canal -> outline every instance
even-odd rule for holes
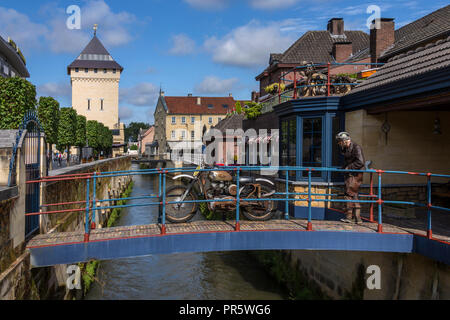
[[[206,300],[222,299],[227,300],[253,299],[258,300],[267,300],[286,299],[287,295],[283,288],[278,285],[254,259],[245,252],[214,252],[210,253],[188,253],[164,255],[152,255],[143,257],[101,262],[98,269],[97,278],[86,297],[89,300],[97,300],[160,299],[165,300],[180,299],[195,300],[199,299]],[[117,226],[143,225],[157,223],[158,210],[156,206],[150,207],[132,207],[122,211],[121,218],[117,221]],[[135,176],[132,196],[146,195],[158,192],[158,185],[156,177],[144,176]],[[133,200],[128,203],[143,203],[147,200]],[[194,219],[204,219],[199,212]]]

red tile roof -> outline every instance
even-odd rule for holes
[[[166,96],[164,99],[166,103],[168,110],[168,114],[210,114],[225,115],[235,107],[235,101],[233,97],[175,97]],[[197,98],[200,98],[200,105],[197,104]]]

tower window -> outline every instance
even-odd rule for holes
[[[116,69],[113,69],[113,74],[116,74]]]
[[[91,99],[88,99],[88,110],[92,109],[91,108]]]
[[[79,68],[75,68],[75,72],[79,73],[77,72],[79,72]]]
[[[107,69],[105,69],[102,71],[106,74],[107,73]]]
[[[101,101],[101,111],[105,110],[104,109],[104,99],[101,99],[100,103]]]
[[[98,69],[96,67],[94,70],[94,73],[98,73]]]
[[[89,69],[87,68],[85,68],[85,73],[88,73]]]

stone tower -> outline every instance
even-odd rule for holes
[[[124,125],[120,123],[119,114],[119,84],[123,67],[116,62],[105,48],[97,37],[95,32],[93,38],[81,53],[75,61],[68,66],[68,74],[71,78],[72,94],[72,107],[76,110],[78,114],[86,116],[87,120],[95,120],[102,123],[112,131],[114,139],[113,144],[113,156],[122,153],[124,141]]]

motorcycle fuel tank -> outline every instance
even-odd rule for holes
[[[224,182],[232,181],[232,175],[225,171],[213,171],[212,173],[211,171],[209,176],[211,181]]]

